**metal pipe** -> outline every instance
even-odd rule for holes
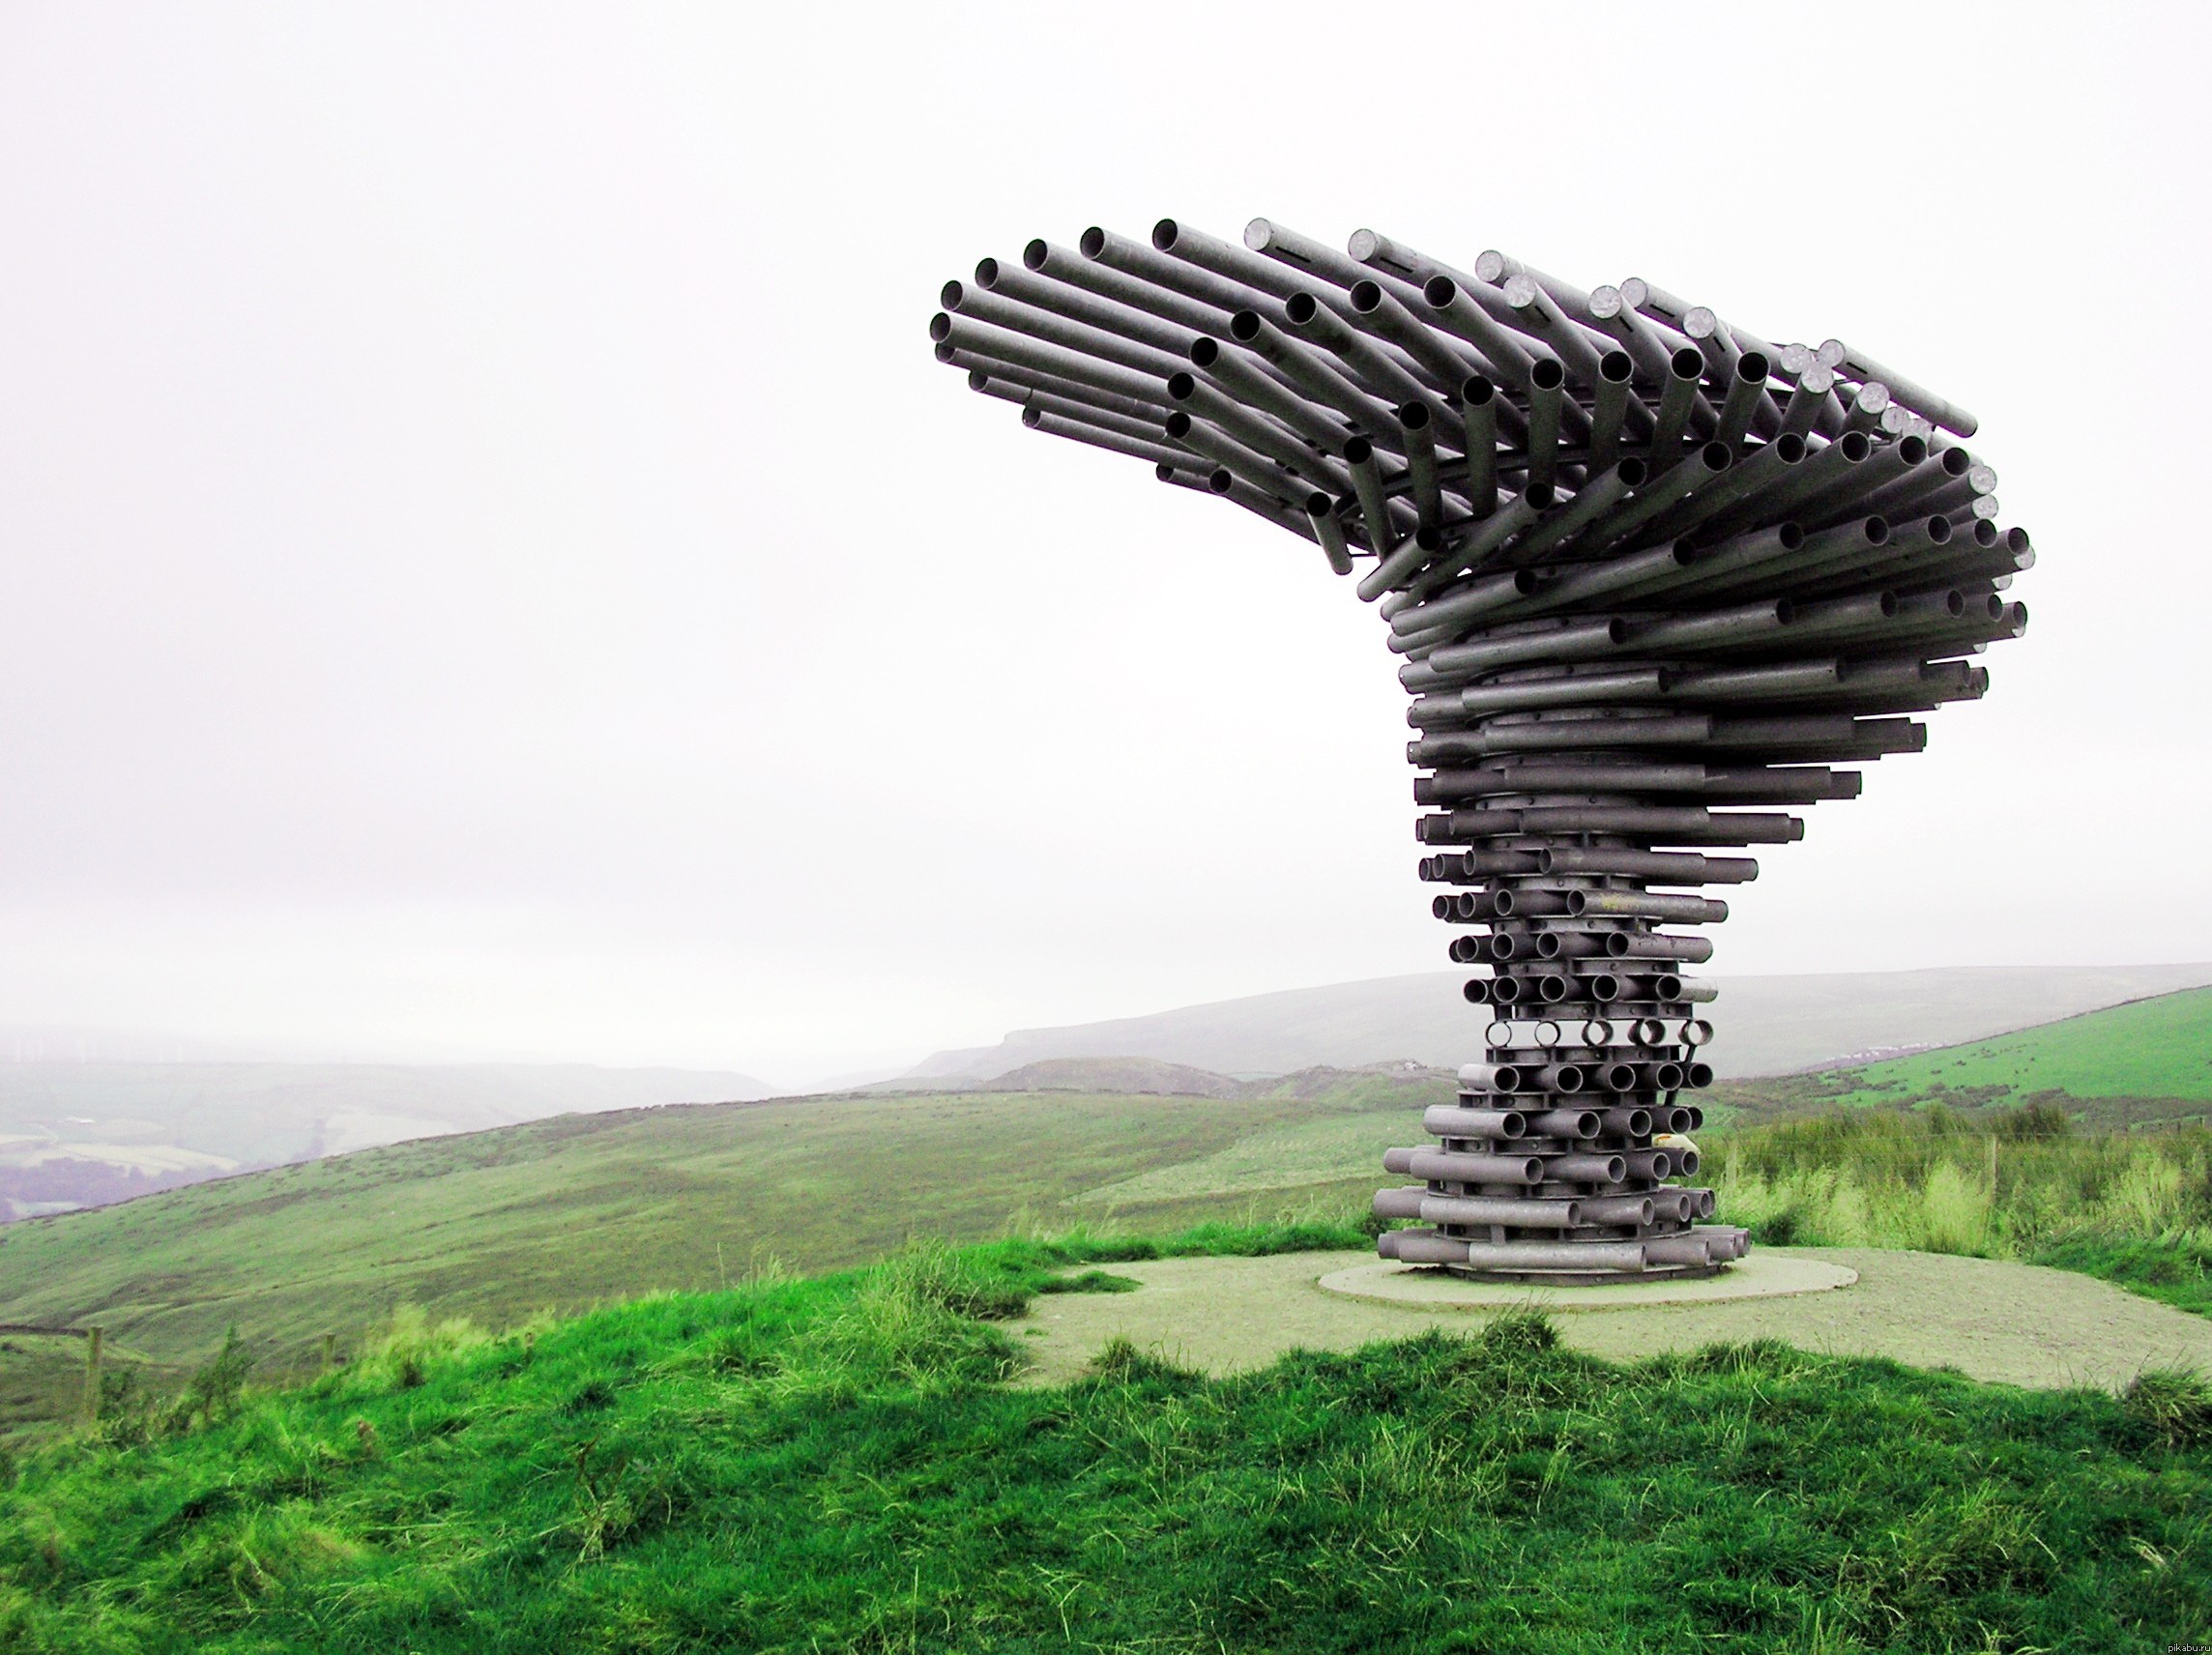
[[[1432,426],[1432,417],[1426,401],[1412,400],[1397,409],[1404,451],[1408,459],[1411,491],[1420,526],[1441,533],[1443,517],[1443,504],[1439,476],[1439,461]]]
[[[1451,277],[1441,276],[1430,278],[1424,285],[1423,300],[1439,327],[1472,344],[1484,359],[1484,370],[1492,379],[1500,379],[1527,391],[1530,373],[1539,358],[1500,323],[1495,320]],[[1418,319],[1376,287],[1353,290],[1353,309],[1360,310],[1364,300],[1370,301],[1370,311],[1382,326],[1403,331],[1409,323],[1420,330]],[[1412,348],[1407,336],[1397,341]]]
[[[1625,1180],[1628,1171],[1626,1157],[1619,1155],[1571,1153],[1551,1157],[1545,1167],[1551,1178],[1616,1184]]]
[[[972,382],[978,373],[993,381],[1052,395],[1150,423],[1156,422],[1171,405],[1163,395],[1141,399],[1099,390],[1092,386],[942,344],[934,347],[941,359],[968,372]]]
[[[1663,472],[1684,456],[1680,439],[1690,427],[1690,414],[1699,402],[1699,388],[1705,375],[1705,360],[1685,344],[1668,359],[1665,377],[1659,384],[1659,415],[1652,430],[1652,469]],[[1714,416],[1714,430],[1722,426],[1718,416]]]
[[[1730,911],[1725,901],[1692,896],[1666,896],[1638,891],[1611,889],[1575,890],[1568,893],[1569,912],[1573,916],[1640,917],[1660,919],[1677,923],[1720,923],[1727,919]]]
[[[1030,428],[1116,452],[1189,470],[1194,464],[1189,454],[1159,440],[1132,438],[1107,427],[1028,407],[1023,410],[1022,422]]]
[[[1835,376],[1832,371],[1815,363],[1800,374],[1782,413],[1781,431],[1801,436],[1810,435],[1818,429],[1841,430],[1844,417],[1842,406],[1834,394]]]
[[[1177,449],[1201,456],[1248,485],[1270,494],[1291,481],[1273,461],[1240,445],[1219,430],[1193,421],[1187,413],[1179,409],[1169,415],[1164,427],[1167,438],[1177,448],[1166,450],[1166,458],[1179,459]]]
[[[1514,1156],[1461,1152],[1425,1148],[1391,1148],[1384,1153],[1385,1170],[1402,1175],[1447,1182],[1499,1183],[1535,1183],[1543,1180],[1545,1162],[1536,1156]]]
[[[1470,1063],[1461,1066],[1457,1073],[1457,1080],[1463,1089],[1478,1091],[1510,1094],[1523,1089],[1525,1077],[1522,1068],[1514,1064]],[[1531,1075],[1526,1078],[1531,1088],[1536,1083]]]
[[[1439,1138],[1463,1139],[1517,1139],[1528,1134],[1528,1118],[1522,1111],[1479,1109],[1440,1105],[1428,1107],[1423,1116],[1423,1128]]]
[[[1630,382],[1633,372],[1633,362],[1625,351],[1610,351],[1600,360],[1591,421],[1591,432],[1587,464],[1593,474],[1609,469],[1616,460],[1633,392]]]
[[[1579,385],[1593,386],[1598,382],[1601,359],[1599,348],[1573,322],[1545,289],[1526,274],[1510,276],[1501,285],[1506,301],[1518,318],[1522,331],[1544,341]],[[1586,308],[1587,296],[1579,296],[1578,312]]]
[[[1142,419],[1130,418],[1074,399],[1038,392],[1030,392],[1012,388],[1005,392],[1009,397],[1018,395],[1026,407],[1043,414],[1077,421],[1145,441],[1156,441],[1162,423],[1157,416]],[[985,376],[971,374],[971,380]]]
[[[1468,467],[1468,488],[1473,514],[1478,519],[1489,517],[1497,508],[1499,488],[1497,466],[1498,404],[1494,383],[1480,374],[1469,376],[1460,387],[1464,446]]]
[[[1396,545],[1360,582],[1357,591],[1363,600],[1372,601],[1382,594],[1404,590],[1435,560],[1443,547],[1443,538],[1440,530],[1422,526]],[[1402,670],[1417,671],[1418,663]]]
[[[1628,543],[1632,537],[1650,538],[1646,527],[1716,484],[1733,463],[1732,450],[1717,441],[1700,448],[1693,463],[1677,465],[1659,475],[1630,502],[1591,529],[1585,543],[1589,551],[1602,554]]]
[[[1341,525],[1335,514],[1330,495],[1324,491],[1317,490],[1310,493],[1303,504],[1307,519],[1332,571],[1341,576],[1352,574],[1353,561]]]
[[[1285,390],[1272,379],[1260,371],[1256,363],[1208,335],[1196,340],[1190,350],[1190,364],[1218,384],[1231,396],[1258,407],[1325,451],[1340,452],[1349,435],[1345,424]]]
[[[1643,879],[1662,884],[1696,886],[1719,883],[1747,883],[1757,879],[1759,870],[1756,859],[1747,857],[1716,857],[1694,853],[1668,853],[1573,847],[1549,847],[1537,852],[1538,872],[1544,875],[1564,874],[1608,875]]]
[[[1523,384],[1526,374],[1504,373],[1507,363],[1490,361],[1470,361],[1377,281],[1365,280],[1352,289],[1349,296],[1353,325],[1364,327],[1407,351],[1437,383],[1443,386],[1462,385],[1471,373],[1482,371]]]
[[[1308,479],[1340,495],[1352,490],[1351,471],[1329,456],[1309,446],[1217,388],[1185,370],[1171,377],[1166,388],[1171,406],[1221,428],[1245,447]]]
[[[1398,1230],[1385,1232],[1377,1238],[1377,1251],[1382,1258],[1415,1264],[1464,1264],[1467,1261],[1469,1244],[1432,1231]]]
[[[1963,438],[1971,438],[1978,431],[1978,421],[1973,415],[1894,373],[1861,352],[1854,351],[1837,339],[1824,342],[1822,351],[1834,349],[1834,365],[1845,378],[1860,382],[1878,381],[1887,388],[1891,401],[1905,405],[1936,424]]]
[[[1033,274],[1029,270],[1005,265],[994,258],[983,258],[975,269],[975,286],[1004,301],[1052,312],[1179,358],[1187,352],[1191,340],[1211,329],[1210,325],[1194,327],[1162,319],[1151,312]],[[962,309],[962,304],[946,304],[947,309]]]
[[[1490,1225],[1535,1229],[1578,1229],[1584,1222],[1580,1201],[1517,1200],[1503,1197],[1458,1197],[1431,1195],[1424,1187],[1422,1200],[1412,1215],[1433,1224]]]
[[[1024,268],[1041,278],[1079,287],[1131,309],[1146,311],[1196,334],[1218,332],[1237,305],[1222,308],[1121,271],[1037,238],[1026,245],[1023,257]]]
[[[1588,309],[1590,295],[1494,248],[1479,253],[1474,268],[1476,280],[1499,287],[1509,286],[1515,278],[1524,278],[1539,286],[1559,308],[1573,314]]]
[[[1375,458],[1371,443],[1363,436],[1353,436],[1346,442],[1342,450],[1348,465],[1352,483],[1371,548],[1380,555],[1388,552],[1397,538],[1385,499],[1379,466]]]
[[[1093,225],[1079,238],[1078,248],[1083,257],[1208,305],[1227,315],[1267,297],[1266,292],[1181,260],[1169,257],[1152,247]]]
[[[1287,336],[1253,309],[1238,311],[1230,321],[1231,337],[1278,368],[1297,391],[1340,414],[1353,428],[1364,431],[1379,428],[1382,416],[1365,392],[1303,344]]]
[[[1590,326],[1619,340],[1635,362],[1638,373],[1656,386],[1663,386],[1669,378],[1672,351],[1655,328],[1623,301],[1618,288],[1608,284],[1592,291],[1582,314],[1587,318]],[[1703,372],[1703,361],[1700,357],[1700,377]]]
[[[1528,1130],[1532,1135],[1545,1138],[1586,1139],[1597,1136],[1602,1129],[1602,1121],[1597,1111],[1556,1109],[1526,1117]],[[1562,1089],[1571,1091],[1578,1088]]]
[[[987,325],[1003,328],[1162,381],[1181,367],[1180,353],[1134,341],[1087,323],[1075,321],[1055,312],[1035,308],[956,280],[946,282],[940,294],[943,308]]]
[[[1531,366],[1528,386],[1529,393],[1528,451],[1528,485],[1532,488],[1551,488],[1556,481],[1565,370],[1556,359],[1545,358]]]
[[[1042,341],[1033,335],[980,323],[970,317],[940,311],[931,319],[931,339],[958,351],[1024,367],[1148,404],[1159,403],[1162,380],[1104,362],[1086,354]]]
[[[1299,292],[1284,303],[1285,325],[1293,332],[1309,337],[1342,361],[1353,379],[1382,399],[1399,403],[1427,399],[1435,390],[1449,391],[1451,385],[1432,388],[1404,367],[1364,334],[1348,324],[1338,312],[1324,305],[1311,293]]]
[[[1769,360],[1761,353],[1747,352],[1732,361],[1725,400],[1720,411],[1715,440],[1735,450],[1742,448],[1751,425],[1755,405],[1766,397],[1765,386],[1770,370]]]
[[[1246,248],[1328,282],[1341,289],[1349,289],[1363,280],[1373,279],[1395,287],[1402,301],[1411,301],[1417,293],[1419,286],[1389,272],[1366,267],[1330,247],[1264,218],[1255,218],[1246,224],[1242,237]]]

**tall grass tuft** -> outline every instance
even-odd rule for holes
[[[1712,1137],[1709,1162],[1725,1214],[1769,1245],[1882,1246],[2043,1263],[2100,1274],[2187,1308],[2212,1313],[2212,1136],[2200,1131],[2092,1136],[2070,1133],[2056,1111],[2038,1105],[1970,1117],[1939,1107],[1922,1111],[1861,1109]]]

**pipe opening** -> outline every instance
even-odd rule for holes
[[[1293,326],[1305,326],[1313,320],[1319,308],[1319,303],[1313,294],[1298,291],[1285,303],[1286,317]]]
[[[982,391],[990,382],[989,375],[980,369],[970,370],[968,377],[969,388],[975,391]]]
[[[1371,279],[1362,279],[1353,286],[1349,294],[1350,301],[1354,310],[1362,314],[1370,313],[1380,306],[1382,295],[1380,285]]]
[[[1194,364],[1202,368],[1210,366],[1219,357],[1221,348],[1218,340],[1208,335],[1202,335],[1193,341],[1189,348],[1189,354]]]
[[[941,342],[946,341],[951,330],[951,317],[943,310],[933,316],[930,325],[930,335],[932,339]]]
[[[1231,473],[1225,468],[1218,467],[1208,475],[1207,481],[1209,489],[1218,494],[1226,494],[1233,485],[1234,479]]]
[[[1087,258],[1096,259],[1104,248],[1107,233],[1099,226],[1091,226],[1084,231],[1078,241],[1079,251]]]
[[[1735,377],[1740,381],[1763,385],[1771,375],[1771,363],[1763,352],[1746,351],[1738,359],[1735,365]]]
[[[1633,362],[1627,352],[1620,350],[1614,350],[1606,352],[1600,362],[1600,375],[1606,382],[1618,385],[1628,383],[1633,376]]]
[[[1558,389],[1564,382],[1564,368],[1557,359],[1546,357],[1536,360],[1530,371],[1530,382],[1537,389],[1547,391]]]
[[[1402,426],[1410,431],[1427,428],[1431,421],[1431,417],[1425,404],[1416,401],[1405,404],[1395,412]]]
[[[1448,307],[1458,293],[1458,285],[1451,277],[1436,275],[1423,283],[1423,297],[1427,304],[1433,307],[1441,309]],[[1354,305],[1358,304],[1355,287]],[[1374,283],[1361,283],[1373,287]]]
[[[961,307],[964,296],[964,286],[959,280],[955,279],[946,281],[941,290],[941,305],[945,309],[955,311]]]
[[[1171,218],[1163,218],[1156,222],[1151,231],[1151,242],[1156,250],[1167,252],[1173,247],[1179,235],[1179,225]]]
[[[1483,406],[1492,402],[1496,394],[1496,386],[1485,376],[1477,374],[1469,377],[1461,388],[1461,398],[1464,405],[1470,408]]]
[[[1025,404],[1021,413],[1021,419],[1026,427],[1035,428],[1040,422],[1043,417],[1042,410]]]
[[[1864,461],[1871,454],[1872,445],[1871,439],[1863,432],[1852,431],[1845,434],[1839,441],[1838,445],[1848,462],[1855,465]]]
[[[975,278],[977,285],[987,290],[994,288],[999,278],[1000,266],[996,258],[987,256],[979,260],[975,270]]]
[[[1179,401],[1185,400],[1195,393],[1196,386],[1195,377],[1187,371],[1179,370],[1167,380],[1167,387],[1171,399]]]
[[[1247,309],[1238,311],[1231,317],[1230,330],[1232,336],[1239,342],[1248,343],[1258,336],[1261,327],[1261,318],[1256,311]]]
[[[1049,247],[1042,237],[1031,240],[1024,247],[1023,261],[1026,268],[1032,271],[1041,270],[1049,258]]]

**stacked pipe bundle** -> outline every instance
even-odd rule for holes
[[[1383,1256],[1513,1280],[1577,1281],[1711,1272],[1745,1251],[1744,1232],[1716,1224],[1692,1144],[1713,987],[1682,973],[1713,952],[1697,928],[1726,919],[1728,904],[1701,891],[1756,878],[1752,857],[1711,853],[1801,838],[1795,806],[1858,795],[1861,763],[1926,745],[1920,712],[1985,693],[1984,649],[2025,628],[2025,609],[2003,595],[2034,557],[2023,531],[1998,527],[1994,473],[1965,447],[1974,418],[1840,341],[1778,346],[1637,277],[1586,292],[1494,250],[1464,272],[1365,229],[1342,252],[1259,218],[1237,247],[1163,218],[1145,242],[1092,227],[1073,248],[1032,241],[1018,268],[990,258],[946,288],[931,337],[975,390],[1018,404],[1029,427],[1151,462],[1161,481],[1221,496],[1309,541],[1381,611],[1408,691],[1423,863],[1454,961],[1485,968],[1465,993],[1493,1015],[1484,1060],[1462,1069],[1459,1100],[1425,1116],[1433,1147],[1389,1150],[1386,1170],[1421,1181],[1378,1193],[1378,1214],[1424,1222],[1380,1237]]]

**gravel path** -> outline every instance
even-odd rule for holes
[[[1581,1311],[1555,1317],[1565,1342],[1614,1360],[1769,1336],[1814,1351],[1887,1357],[1922,1367],[1952,1367],[1975,1379],[2043,1388],[2093,1385],[2117,1390],[2145,1368],[2183,1366],[2212,1372],[2212,1322],[2082,1275],[2023,1264],[1903,1251],[1807,1248],[1772,1250],[1848,1265],[1861,1275],[1852,1288],[1790,1297]],[[1368,1256],[1331,1252],[1257,1259],[1220,1258],[1158,1261],[1108,1267],[1144,1285],[1134,1293],[1039,1295],[1026,1318],[1010,1325],[1036,1362],[1028,1383],[1062,1384],[1079,1374],[1107,1340],[1118,1335],[1184,1365],[1218,1374],[1263,1366],[1293,1348],[1346,1350],[1436,1327],[1464,1332],[1479,1326],[1486,1313],[1379,1303],[1324,1292],[1317,1281]]]

